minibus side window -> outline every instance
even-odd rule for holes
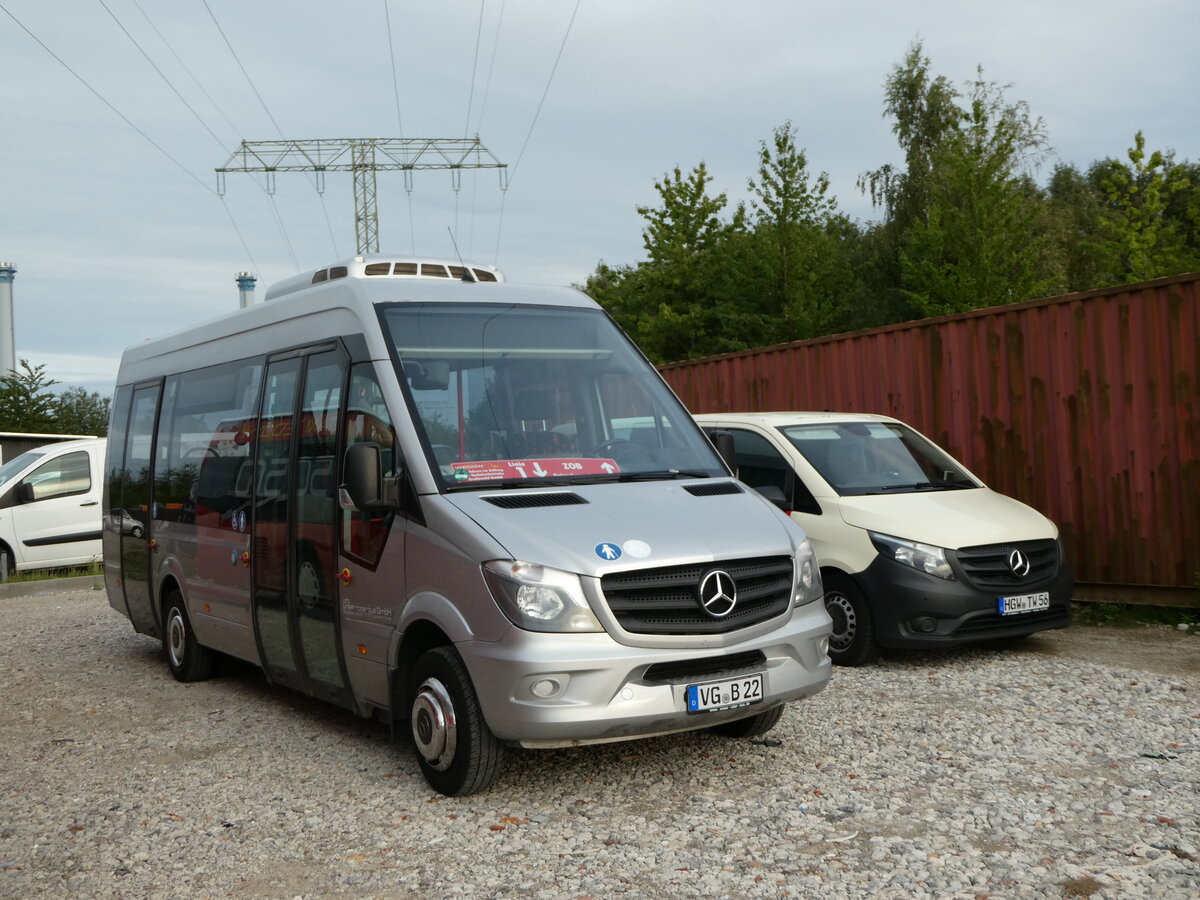
[[[252,440],[257,429],[255,415],[262,365],[260,360],[227,363],[181,374],[167,380],[159,438],[155,496],[157,519],[234,529],[236,512],[249,510]]]
[[[390,416],[372,364],[364,363],[352,367],[344,430],[347,448],[356,443],[370,442],[380,446],[384,476],[392,476],[395,470],[394,432]],[[342,530],[342,551],[373,567],[379,563],[394,514],[390,510],[386,514],[343,510]]]

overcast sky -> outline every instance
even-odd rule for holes
[[[631,264],[643,256],[638,205],[656,205],[654,182],[678,164],[685,172],[703,160],[714,178],[711,190],[744,200],[760,142],[790,119],[813,172],[828,172],[841,211],[864,222],[878,215],[855,187],[859,174],[902,159],[882,109],[882,83],[914,39],[921,40],[934,72],[962,86],[977,68],[1044,119],[1054,152],[1041,177],[1059,160],[1084,166],[1101,157],[1122,157],[1140,128],[1150,149],[1174,149],[1178,159],[1200,160],[1200,3],[1195,0],[906,0],[902,2],[655,0],[343,0],[335,5],[275,0],[0,0],[0,261],[13,262],[17,353],[62,382],[109,394],[123,347],[237,309],[236,273],[254,271],[260,299],[271,282],[355,255],[353,192],[349,175],[329,175],[322,196],[304,174],[279,174],[273,205],[257,175],[229,174],[223,203],[213,174],[242,140],[475,136],[510,172],[503,200],[495,170],[467,173],[456,195],[447,172],[418,172],[408,195],[401,173],[380,173],[378,187],[381,250],[452,258],[451,228],[464,258],[499,266],[512,282],[581,283],[600,261]]]

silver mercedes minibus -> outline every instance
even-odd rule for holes
[[[649,363],[595,303],[574,289],[516,286],[486,267],[370,254],[286,280],[267,290],[265,303],[127,350],[121,361],[109,435],[103,543],[108,600],[141,633],[161,638],[170,672],[182,682],[209,677],[223,653],[261,666],[268,679],[410,732],[418,764],[431,787],[449,796],[479,791],[494,782],[506,747],[553,748],[706,728],[733,737],[763,734],[778,721],[785,703],[821,691],[830,677],[827,616],[816,559],[802,530],[766,499],[740,483]]]

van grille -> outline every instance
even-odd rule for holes
[[[1057,574],[1059,567],[1059,549],[1055,539],[1042,540],[980,546],[960,549],[955,553],[962,572],[969,582],[980,588],[1017,588],[1044,582]],[[1009,557],[1013,550],[1018,550],[1030,561],[1030,571],[1023,578],[1016,575],[1009,566]]]
[[[648,667],[643,676],[644,680],[650,682],[685,682],[694,681],[729,672],[763,667],[766,662],[765,654],[760,651],[747,651],[737,654],[654,664]]]
[[[786,556],[711,562],[607,574],[601,578],[601,589],[616,620],[625,631],[637,634],[681,635],[726,633],[751,626],[783,613],[790,604],[793,575],[792,559]],[[703,577],[716,568],[728,573],[736,584],[737,604],[733,611],[722,618],[713,618],[704,611],[698,599],[698,588]]]

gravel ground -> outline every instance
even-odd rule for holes
[[[0,760],[0,896],[170,897],[574,898],[1005,897],[1200,898],[1200,637],[1164,628],[1123,630],[1072,628],[1001,648],[888,655],[870,669],[837,670],[827,691],[790,709],[767,741],[727,740],[703,733],[562,751],[514,751],[490,793],[452,800],[430,792],[404,743],[391,743],[383,727],[266,684],[256,668],[231,663],[216,680],[184,686],[170,679],[156,643],[135,634],[98,591],[79,590],[35,597],[0,597]]]

